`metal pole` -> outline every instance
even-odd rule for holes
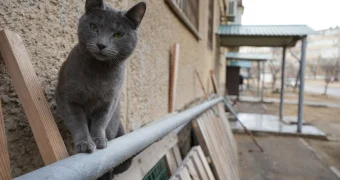
[[[260,73],[261,75],[260,68],[260,63],[258,60],[258,66],[257,64],[258,68],[258,73],[257,86],[258,86],[257,89],[257,97],[261,96],[260,95]]]
[[[80,153],[46,166],[16,178],[14,180],[36,180],[44,179],[55,180],[89,180],[98,178],[112,168],[115,167],[129,158],[143,150],[156,141],[160,139],[177,128],[191,121],[215,105],[225,100],[221,97],[214,99],[206,102],[195,107],[153,123],[109,142],[107,148],[97,150],[91,154]]]
[[[286,53],[286,47],[283,47],[282,57],[282,61],[281,78],[281,86],[280,103],[280,107],[279,118],[282,122],[283,119],[284,109],[284,99],[285,83],[285,75]]]
[[[297,132],[301,133],[302,131],[303,118],[304,108],[304,78],[305,74],[306,56],[306,44],[307,46],[306,36],[302,38],[301,53],[300,73],[300,81],[299,96],[298,113],[298,123]]]
[[[264,98],[264,86],[265,78],[264,80],[265,76],[265,61],[263,61],[262,65],[263,63],[263,68],[262,72],[263,76],[262,81],[262,85],[261,98],[261,102],[263,102]]]
[[[248,91],[250,88],[250,68],[248,68],[247,71],[248,75],[247,86]]]

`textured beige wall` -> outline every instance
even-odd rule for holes
[[[215,52],[208,49],[207,41],[208,35],[208,1],[200,1],[200,15],[199,30],[202,40],[197,40],[181,21],[177,17],[163,0],[147,0],[148,8],[145,17],[141,26],[140,37],[140,42],[136,52],[129,61],[127,83],[127,87],[128,106],[126,120],[128,129],[135,129],[146,123],[167,113],[169,88],[169,80],[170,50],[172,45],[176,43],[180,43],[180,53],[178,75],[177,87],[176,91],[177,95],[175,105],[175,109],[180,108],[194,99],[203,95],[197,78],[193,69],[198,68],[205,86],[208,90],[212,90],[212,87],[209,76],[209,69],[214,69],[215,60],[214,58]],[[218,7],[218,1],[215,1],[215,25],[214,29],[216,30],[219,18]],[[130,0],[129,7],[138,1]]]
[[[214,50],[209,50],[207,46],[208,2],[200,0],[200,25],[199,30],[202,40],[197,40],[175,15],[163,0],[146,0],[147,5],[147,12],[140,28],[140,40],[134,55],[128,60],[127,73],[122,94],[122,117],[128,130],[133,130],[166,114],[168,108],[170,53],[171,46],[175,43],[179,43],[181,47],[177,90],[176,109],[182,108],[186,104],[203,95],[197,78],[194,73],[194,68],[198,68],[205,86],[210,92],[212,88],[209,76],[209,69],[217,68]],[[55,110],[55,106],[53,94],[57,80],[57,73],[61,64],[77,41],[76,30],[78,19],[83,12],[85,0],[51,0],[47,1],[29,0],[0,0],[0,29],[5,27],[20,34],[28,50],[31,60],[51,108]],[[0,60],[0,94],[3,105],[3,109],[11,162],[12,173],[13,177],[26,173],[42,166],[43,164],[29,125],[17,96],[12,86],[4,64]],[[138,2],[134,0],[105,0],[108,4],[120,8],[127,8]],[[55,117],[68,149],[72,147],[70,135],[60,119]],[[215,32],[218,24],[218,2],[215,0]]]

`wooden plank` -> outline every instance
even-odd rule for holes
[[[207,162],[200,146],[194,146],[190,151],[181,164],[178,168],[176,172],[170,179],[170,180],[174,180],[177,178],[185,179],[186,178],[186,172],[184,171],[188,171],[190,178],[190,179],[197,180],[215,180],[215,179]],[[185,177],[182,176],[184,175]]]
[[[165,157],[166,155],[167,164],[171,174],[174,174],[175,173],[178,166],[177,161],[176,163],[175,155],[173,151],[173,149],[171,149],[166,153]]]
[[[201,131],[200,130],[198,125],[197,120],[193,120],[192,122],[192,126],[194,129],[196,135],[199,141],[199,143],[204,152],[208,152],[207,153],[209,152],[207,148],[207,146]],[[209,154],[204,154],[207,156],[209,156]]]
[[[205,141],[207,145],[207,152],[204,153],[207,154],[208,154],[211,159],[217,161],[212,161],[212,170],[216,176],[217,180],[219,178],[218,173],[218,172],[222,171],[221,167],[220,166],[216,166],[215,163],[219,163],[220,160],[217,154],[217,151],[216,151],[212,149],[216,148],[214,143],[213,142],[213,138],[207,135],[207,132],[214,132],[214,130],[211,130],[205,126],[204,122],[206,115],[204,114],[199,118],[197,120],[198,124],[200,128],[200,130],[203,135],[203,139],[199,140],[201,141]],[[219,146],[218,148],[220,148]]]
[[[215,179],[214,175],[213,175],[208,163],[205,157],[201,148],[196,148],[195,151],[196,151],[199,158],[200,158],[200,162],[202,162],[204,168],[209,180],[215,180]]]
[[[12,83],[19,97],[31,127],[41,155],[46,165],[68,157],[68,153],[65,146],[50,109],[42,91],[29,57],[28,53],[19,35],[10,31],[5,29],[0,32],[0,51],[12,80]]]
[[[9,155],[8,150],[6,135],[4,121],[1,104],[1,101],[0,103],[0,180],[11,180],[11,172]]]
[[[178,167],[182,162],[182,158],[180,152],[180,150],[177,144],[173,147],[172,151],[173,151]]]
[[[176,92],[178,68],[179,61],[180,45],[178,44],[174,44],[172,48],[171,57],[171,64],[170,77],[170,81],[169,100],[169,110],[168,108],[169,113],[173,112],[175,108]]]
[[[182,167],[182,171],[181,169],[179,176],[181,180],[192,180],[192,178],[190,176],[188,169],[186,167]]]
[[[203,180],[210,180],[206,171],[204,167],[203,168],[203,163],[198,154],[197,150],[196,149],[196,153],[194,153],[192,157],[193,161],[193,164],[197,170],[197,172],[199,176],[200,179]]]
[[[212,81],[214,92],[219,95],[222,95],[219,90],[216,78],[214,71],[215,70],[210,70],[210,73]]]
[[[116,180],[138,179],[143,179],[143,178],[156,164],[159,160],[165,156],[169,151],[175,147],[178,142],[177,134],[173,132],[156,142],[154,143],[146,149],[137,155],[133,160],[131,167],[126,171],[121,174],[117,175]],[[172,166],[173,164],[169,165],[169,159],[167,158],[168,167]],[[174,165],[176,165],[175,169],[177,169],[177,164]],[[174,155],[172,158],[175,159]]]
[[[198,173],[197,174],[198,169],[196,169],[192,161],[191,157],[190,157],[186,164],[187,170],[188,168],[189,174],[190,174],[192,179],[195,180],[200,180]]]
[[[233,160],[232,155],[233,157],[233,154],[229,145],[228,141],[225,140],[228,138],[220,138],[222,137],[226,137],[226,135],[224,127],[222,123],[219,119],[216,118],[212,112],[213,111],[207,111],[206,113],[208,118],[212,124],[215,130],[215,134],[217,138],[215,139],[216,144],[217,144],[221,147],[218,149],[219,151],[220,160],[222,157],[225,161],[226,162],[221,161],[221,164],[218,165],[226,167],[227,171],[229,171],[229,174],[233,173],[234,174]]]
[[[221,117],[225,116],[220,105],[218,109],[220,114],[219,118],[215,116],[212,110],[209,110],[202,115],[197,119],[197,123],[199,127],[197,131],[201,131],[203,138],[199,141],[205,141],[208,151],[204,153],[209,155],[211,157],[213,170],[215,174],[215,178],[219,180],[238,180],[239,178],[238,170],[237,153],[235,150],[237,149],[232,146],[236,146],[234,136],[229,132],[230,128],[227,122],[222,122],[225,120]]]

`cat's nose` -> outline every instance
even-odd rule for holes
[[[98,43],[97,44],[98,48],[101,50],[107,47],[108,46]]]

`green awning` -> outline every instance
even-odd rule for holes
[[[307,35],[315,33],[315,31],[309,27],[305,25],[226,25],[222,24],[219,28],[217,34],[220,38],[220,42],[221,46],[229,47],[246,46],[272,47],[284,47],[282,46],[290,47],[295,46],[296,42]]]
[[[246,53],[234,52],[229,52],[227,53],[226,54],[226,60],[232,60],[249,61],[266,61],[273,58],[272,57],[270,54],[250,53]]]

